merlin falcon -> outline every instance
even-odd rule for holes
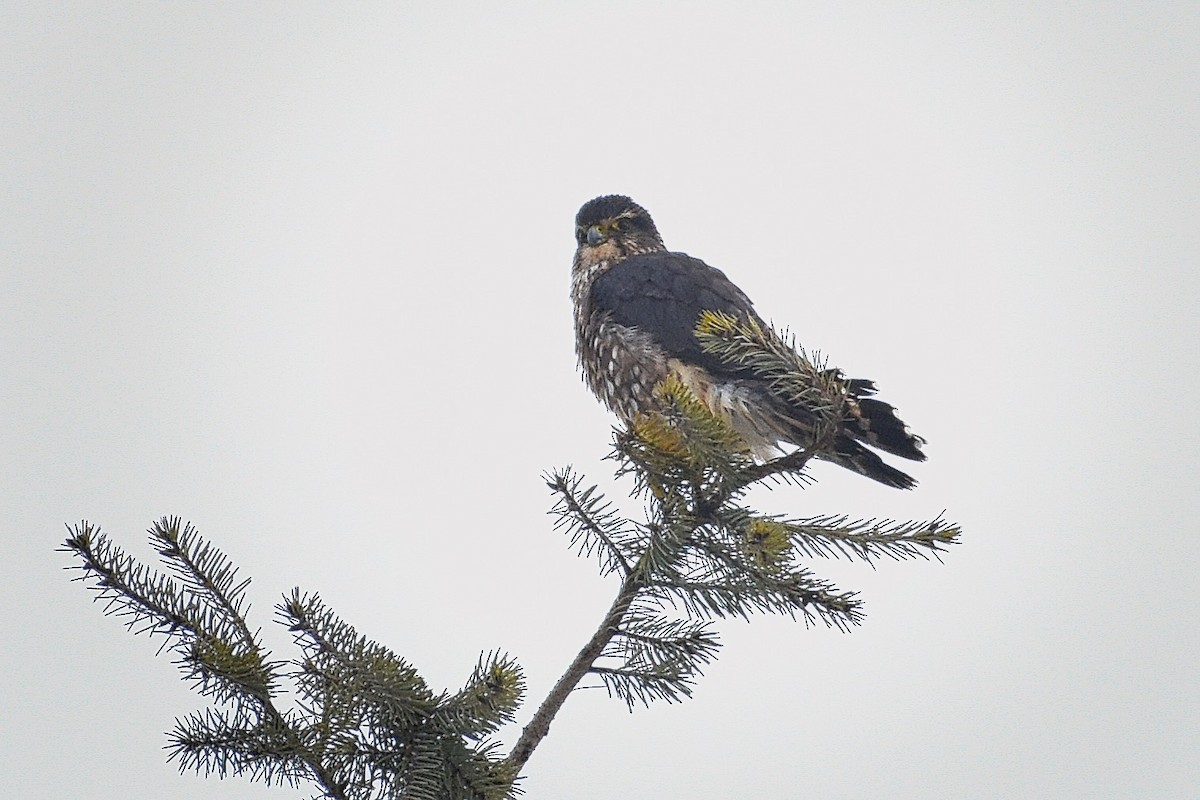
[[[730,364],[703,350],[694,330],[703,311],[714,311],[766,329],[747,296],[716,268],[683,253],[668,251],[649,213],[626,196],[608,195],[586,202],[577,214],[571,291],[574,307],[577,354],[585,381],[596,396],[627,424],[656,408],[655,387],[671,375],[679,379],[715,413],[727,419],[755,457],[763,459],[811,443],[814,412],[772,391],[770,383],[746,367]],[[866,379],[842,379],[847,398],[845,417],[831,447],[817,456],[895,488],[912,488],[916,480],[886,463],[867,446],[910,460],[924,461],[921,438],[911,434],[890,405],[874,398],[875,385]]]

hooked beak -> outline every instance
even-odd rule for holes
[[[604,240],[605,236],[599,225],[591,225],[587,231],[587,241],[590,246],[595,246]]]

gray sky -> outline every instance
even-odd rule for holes
[[[597,193],[626,192],[652,211],[667,242],[727,271],[769,317],[855,375],[871,376],[930,446],[917,491],[902,494],[825,465],[812,489],[783,488],[754,498],[767,511],[926,519],[945,509],[968,533],[944,564],[814,565],[867,600],[867,624],[849,636],[770,618],[720,624],[726,647],[689,702],[630,713],[599,690],[576,693],[527,767],[528,797],[1186,798],[1200,786],[1198,539],[1197,302],[1200,298],[1200,13],[1194,3],[942,4],[437,4],[6,4],[0,14],[3,146],[0,150],[0,508],[3,520],[0,769],[11,797],[303,797],[303,792],[176,774],[160,750],[174,718],[201,706],[151,640],[129,636],[61,572],[63,523],[89,518],[146,559],[144,528],[164,513],[189,518],[253,578],[254,621],[288,655],[270,608],[293,585],[320,592],[348,621],[410,659],[436,688],[460,686],[482,649],[506,648],[526,669],[530,692],[521,725],[600,619],[614,590],[551,529],[541,471],[571,462],[620,498],[605,456],[611,421],[576,377],[567,289],[574,211]]]

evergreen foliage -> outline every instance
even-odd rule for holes
[[[816,411],[812,445],[764,464],[754,461],[726,420],[712,413],[678,381],[666,380],[658,389],[663,413],[639,418],[629,430],[616,432],[611,457],[647,508],[644,521],[630,520],[570,466],[545,476],[556,501],[550,513],[577,553],[596,560],[602,575],[619,575],[618,593],[595,632],[531,718],[507,756],[491,736],[512,720],[525,692],[521,669],[504,653],[483,654],[463,689],[450,693],[433,691],[404,659],[345,624],[315,595],[295,590],[276,607],[278,620],[292,631],[300,655],[289,661],[275,661],[246,621],[246,588],[230,561],[178,518],[162,518],[148,533],[168,571],[156,572],[124,553],[94,526],[80,522],[65,543],[97,597],[133,631],[161,635],[186,678],[213,706],[180,719],[169,736],[170,759],[205,774],[242,774],[271,783],[314,784],[323,797],[490,800],[519,794],[518,776],[571,692],[590,674],[631,708],[658,700],[682,701],[720,648],[713,620],[770,611],[848,631],[864,619],[860,597],[816,576],[803,562],[817,558],[844,557],[866,561],[936,556],[959,538],[960,528],[941,520],[902,522],[833,516],[791,518],[760,514],[743,503],[749,486],[768,479],[804,483],[806,462],[828,446],[844,412],[848,382],[769,330],[706,312],[696,331],[708,351],[753,370]],[[287,708],[280,701],[290,693],[297,699]]]
[[[245,621],[247,580],[240,581],[228,559],[177,518],[164,518],[150,527],[150,539],[172,575],[158,574],[123,552],[95,527],[80,522],[64,545],[82,561],[78,566],[111,613],[123,618],[131,631],[162,635],[189,683],[214,706],[179,719],[169,737],[169,757],[182,768],[217,775],[241,774],[270,783],[316,783],[325,798],[365,800],[388,798],[490,800],[509,797],[515,774],[487,737],[512,719],[525,690],[521,670],[510,657],[496,653],[482,657],[464,688],[453,694],[433,692],[404,659],[359,634],[339,618],[316,596],[295,591],[276,607],[278,618],[293,634],[301,656],[290,662],[274,661]],[[294,708],[281,708],[281,695],[290,689],[299,699]]]

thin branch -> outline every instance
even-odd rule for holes
[[[233,582],[237,572],[223,553],[205,542],[200,541],[195,528],[189,523],[180,531],[181,518],[177,517],[164,517],[151,528],[151,536],[159,542],[158,552],[169,562],[177,562],[182,573],[204,594],[208,596],[237,633],[243,646],[255,650],[259,649],[259,644],[245,619],[245,612],[238,601],[251,581],[247,578],[235,586]],[[194,545],[199,552],[193,552]]]
[[[524,729],[507,760],[515,775],[520,772],[536,748],[549,732],[551,722],[581,680],[593,669],[593,665],[619,630],[621,622],[628,611],[631,603],[642,587],[639,575],[635,572],[625,578],[616,597],[593,636],[581,650],[547,696]]]
[[[612,514],[606,511],[610,507],[607,502],[597,510],[591,499],[595,486],[585,491],[582,498],[576,498],[575,494],[581,482],[577,477],[573,482],[567,474],[554,474],[547,484],[559,497],[559,503],[563,504],[564,508],[561,518],[567,520],[567,524],[576,528],[580,534],[591,534],[601,541],[620,567],[622,576],[630,575],[632,568],[614,539],[607,534],[601,521]]]
[[[895,559],[941,557],[946,547],[957,543],[961,534],[961,526],[945,521],[940,515],[931,521],[853,520],[843,515],[794,520],[782,520],[777,523],[791,535],[793,544],[807,556],[859,558],[871,565],[876,557],[884,556]]]
[[[788,472],[795,472],[804,468],[807,464],[817,453],[817,448],[810,447],[796,450],[784,456],[751,466],[746,469],[746,476],[743,485],[748,485],[778,474]]]
[[[131,629],[145,621],[146,627],[136,632],[148,630],[168,635],[168,641],[185,631],[194,636],[199,636],[198,623],[178,601],[181,595],[169,578],[157,575],[116,546],[97,528],[82,521],[72,532],[60,550],[76,554],[83,563],[70,568],[83,572],[73,580],[83,581],[94,580],[92,588],[98,592],[96,599],[106,601],[104,613],[132,617],[125,624]]]
[[[311,772],[330,800],[349,800],[343,784],[337,781],[318,754],[313,753],[305,744],[288,718],[276,708],[269,696],[256,698],[269,722],[283,732],[288,748],[294,752],[296,756]]]

